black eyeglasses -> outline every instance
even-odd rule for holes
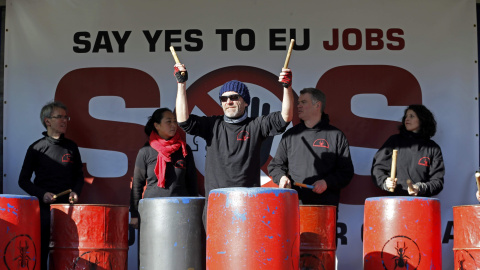
[[[232,94],[234,95],[224,96],[220,96],[221,103],[222,102],[227,102],[229,98],[231,101],[235,101],[239,100],[240,95],[238,94]]]
[[[63,119],[64,120],[70,121],[70,117],[65,115],[58,115],[56,116],[52,116],[48,118],[62,119],[61,120]]]

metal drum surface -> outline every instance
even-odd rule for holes
[[[205,268],[205,235],[202,220],[202,215],[205,202],[205,197],[167,197],[165,198],[149,198],[140,200],[139,204],[140,224],[139,247],[140,269],[171,269],[200,270]]]
[[[316,205],[300,205],[300,269],[319,270],[335,270],[336,233],[336,206]]]
[[[454,269],[480,269],[480,205],[466,205],[464,206],[457,206],[453,207],[454,237],[453,252],[454,250]]]
[[[78,204],[74,205],[64,204],[52,204],[51,210],[50,269],[66,269],[70,270],[85,269],[126,270],[128,266],[127,262],[128,254],[128,222],[129,210],[127,206],[109,205]]]
[[[299,263],[299,205],[297,192],[291,189],[275,188],[225,188],[212,190],[209,195],[207,217],[207,269],[213,270],[220,269],[266,269],[270,270],[293,269],[298,269]]]
[[[39,203],[37,198],[32,196],[14,195],[4,194],[0,196],[0,231],[1,235],[0,240],[0,269],[9,269],[36,270],[41,268],[40,262],[41,258],[40,215]]]
[[[441,222],[440,201],[434,198],[412,197],[378,197],[366,199],[364,211],[363,247],[364,269],[370,270],[419,269],[438,270],[442,269],[441,232]]]

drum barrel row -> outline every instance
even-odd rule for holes
[[[209,195],[207,217],[208,228],[205,236],[201,218],[205,200],[198,197],[142,199],[139,205],[141,221],[139,236],[140,269],[257,269],[335,269],[336,209],[332,206],[299,206],[297,192],[290,189],[266,188],[228,188],[213,190]],[[438,199],[418,197],[378,197],[365,200],[364,214],[363,269],[441,269],[441,225],[440,203]],[[127,269],[128,243],[128,207],[111,205],[66,205],[58,204],[51,207],[52,226],[50,268],[55,269]],[[1,253],[0,268],[13,269],[40,269],[40,231],[39,204],[36,197],[0,194],[0,230],[4,232],[0,242]],[[478,228],[480,221],[480,205],[454,207],[454,245],[455,269],[477,269],[480,262],[480,234]]]
[[[235,188],[211,191],[207,217],[209,224],[206,237],[201,218],[204,207],[205,199],[200,197],[185,197],[141,199],[139,206],[140,219],[139,244],[139,269],[299,269],[299,259],[304,258],[303,265],[318,266],[327,264],[319,261],[325,258],[334,262],[335,252],[335,207],[325,206],[299,207],[297,191],[289,189],[265,188]],[[127,269],[128,245],[128,207],[112,205],[54,204],[51,209],[50,269]],[[4,262],[10,270],[19,265],[27,269],[40,269],[40,222],[38,201],[35,197],[2,195],[0,199],[1,221],[5,235],[10,235],[9,243],[1,243],[4,254]],[[304,216],[310,221],[300,224],[300,216]],[[309,269],[335,269],[314,267]],[[23,256],[17,256],[22,252]]]

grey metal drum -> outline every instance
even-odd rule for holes
[[[202,214],[205,201],[204,197],[166,197],[164,198],[149,198],[140,200],[139,205],[140,222],[139,249],[139,253],[140,269],[204,269],[205,261],[205,234],[202,221]]]

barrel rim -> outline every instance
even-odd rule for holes
[[[219,193],[223,194],[236,193],[244,193],[250,195],[266,193],[286,193],[299,194],[296,190],[288,188],[265,187],[264,187],[230,187],[226,188],[220,188],[214,189],[209,192],[209,196],[213,194],[217,194]]]
[[[310,208],[308,207],[315,208],[337,208],[337,206],[331,205],[299,205],[300,208]]]
[[[166,204],[170,203],[177,204],[183,203],[181,204],[191,204],[189,203],[195,204],[199,202],[204,203],[206,199],[204,198],[206,197],[157,197],[153,198],[145,198],[140,200],[139,203],[139,209],[145,204],[156,204],[154,203],[161,204]]]
[[[473,207],[477,208],[480,207],[480,204],[474,204],[470,205],[464,205],[452,206],[452,208],[458,208],[469,207]]]
[[[185,199],[192,200],[197,200],[201,199],[203,200],[206,198],[204,197],[195,197],[191,196],[193,197],[158,197],[146,198],[140,199],[140,202],[145,200],[170,200],[174,199],[181,200],[187,200]]]
[[[70,204],[64,203],[56,204],[58,203],[54,203],[50,205],[52,206],[50,207],[59,206],[71,206],[69,207],[78,206],[93,206],[110,207],[128,207],[126,208],[130,207],[127,205],[123,205],[107,204]]]
[[[370,201],[390,200],[397,199],[397,200],[408,201],[421,200],[436,201],[440,201],[440,199],[436,198],[427,197],[415,196],[380,196],[376,197],[370,197],[365,200],[365,202]]]
[[[38,198],[34,196],[27,195],[13,194],[0,194],[0,198],[12,198],[25,199],[38,200]]]

